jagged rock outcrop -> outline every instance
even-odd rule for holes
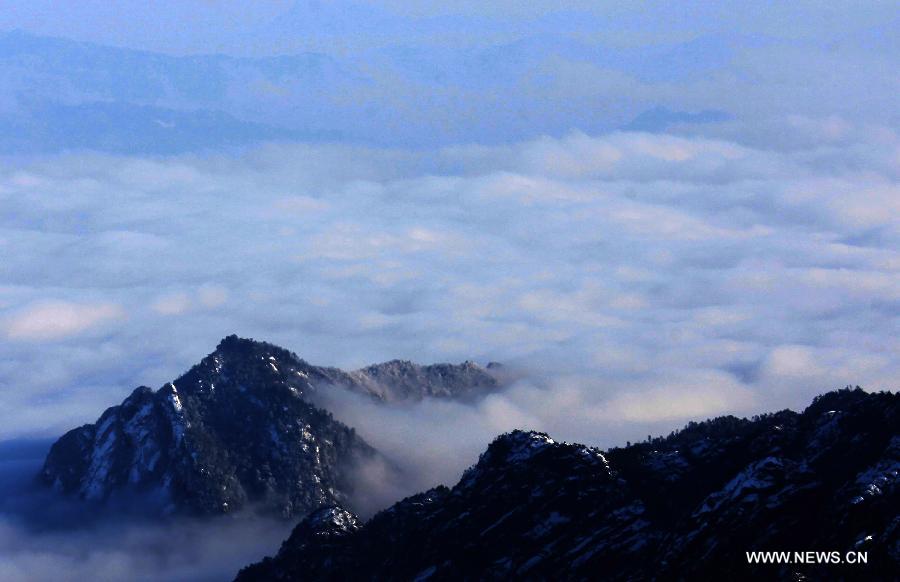
[[[726,417],[691,425],[667,437],[605,452],[581,445],[556,442],[543,433],[516,431],[499,437],[453,488],[439,487],[399,502],[360,527],[342,528],[336,535],[328,520],[304,520],[276,556],[240,571],[239,582],[263,580],[445,580],[524,579],[529,580],[760,579],[836,579],[895,580],[900,567],[900,396],[889,393],[869,394],[857,389],[832,392],[816,399],[802,414],[784,411],[748,420]],[[745,552],[758,550],[846,552],[868,551],[868,565],[796,564],[749,565]],[[353,520],[340,509],[331,508],[345,523]]]
[[[481,387],[496,388],[489,374],[473,364],[425,366],[392,362],[349,374],[334,368],[312,366],[289,351],[270,344],[229,336],[210,354],[181,377],[155,391],[146,387],[137,388],[122,404],[107,409],[97,422],[69,431],[54,444],[41,471],[41,480],[60,491],[89,500],[103,500],[115,494],[141,493],[160,502],[165,511],[188,511],[206,514],[225,513],[248,507],[290,516],[302,515],[324,505],[347,502],[351,487],[349,475],[356,464],[377,454],[358,434],[309,401],[314,392],[338,385],[383,400],[469,394]]]
[[[492,372],[498,364],[492,363],[484,367],[469,361],[456,365],[450,364],[418,365],[408,361],[394,360],[370,366],[349,373],[349,381],[344,381],[353,389],[368,393],[382,400],[390,402],[405,400],[420,400],[427,397],[450,398],[465,400],[471,400],[497,389],[501,384]]]

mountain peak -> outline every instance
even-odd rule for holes
[[[222,351],[234,348],[242,343],[247,342],[253,342],[253,339],[241,338],[235,334],[231,334],[226,336],[220,341],[216,347],[216,351]]]
[[[296,360],[301,360],[295,354],[279,346],[263,341],[257,340],[250,338],[244,338],[232,334],[223,338],[217,345],[215,350],[211,355],[251,355],[270,354],[276,357],[281,357]]]
[[[612,475],[608,461],[600,450],[580,444],[554,441],[547,433],[527,430],[513,430],[496,438],[480,456],[476,464],[465,471],[458,486],[462,490],[483,486],[511,473],[527,474],[552,481],[560,463],[568,464],[570,469],[602,481],[609,479]]]
[[[152,492],[156,498],[167,498],[170,510],[204,514],[227,513],[250,506],[285,516],[302,515],[321,506],[346,501],[349,482],[346,472],[355,464],[377,453],[354,432],[305,398],[314,385],[329,383],[328,370],[312,368],[285,350],[267,343],[227,336],[212,353],[180,377],[156,390],[139,386],[121,405],[109,408],[96,423],[69,432],[52,446],[41,474],[44,481],[62,492],[100,501],[119,491]]]
[[[608,463],[599,449],[575,443],[559,442],[551,438],[547,433],[530,430],[514,430],[497,437],[488,447],[476,466],[500,465],[512,465],[531,462],[548,453],[552,452],[558,455],[577,456],[592,462],[598,462],[608,467]]]
[[[805,413],[814,414],[831,411],[838,411],[855,406],[868,398],[868,393],[858,386],[854,387],[848,386],[842,389],[836,390],[817,396],[807,408]]]
[[[479,368],[443,364],[424,366],[397,360],[352,373],[333,368],[313,366],[285,349],[266,342],[230,335],[221,340],[214,351],[177,378],[155,391],[145,386],[137,387],[120,405],[108,408],[96,422],[68,432],[53,445],[42,470],[43,481],[62,492],[100,501],[119,491],[153,491],[170,500],[172,509],[203,513],[226,513],[254,504],[286,516],[302,515],[321,506],[346,501],[349,481],[345,472],[357,462],[377,453],[352,430],[310,401],[309,396],[319,390],[345,388],[385,402],[433,397],[469,397],[497,387],[497,380]]]
[[[496,456],[500,456],[506,463],[514,463],[529,459],[558,443],[547,434],[542,432],[532,431],[514,430],[499,437],[489,446],[488,451]]]

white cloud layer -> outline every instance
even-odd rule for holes
[[[79,304],[67,301],[46,301],[33,304],[11,314],[5,326],[6,335],[9,340],[24,340],[29,341],[56,340],[79,334],[124,317],[124,313],[121,307],[114,303]]]
[[[566,431],[583,440],[608,443],[608,437],[638,434],[647,426],[669,429],[689,418],[801,405],[816,393],[848,383],[891,389],[898,375],[900,196],[900,142],[893,130],[838,119],[785,118],[780,141],[764,148],[758,139],[617,132],[597,137],[580,133],[501,146],[462,146],[427,152],[333,146],[271,145],[237,156],[146,158],[70,154],[0,166],[0,322],[0,425],[3,436],[57,431],[92,419],[139,384],[161,385],[201,358],[225,334],[236,333],[282,344],[312,362],[350,367],[395,357],[426,361],[474,359],[504,361],[531,374],[533,385],[483,403],[475,452],[498,430],[521,424]],[[553,378],[578,377],[577,386]],[[627,420],[634,429],[609,428]]]

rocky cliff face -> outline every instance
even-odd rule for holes
[[[351,489],[349,474],[355,464],[378,454],[353,431],[307,400],[313,392],[339,386],[388,401],[433,396],[451,397],[498,385],[487,372],[471,364],[427,366],[392,362],[349,374],[337,369],[312,366],[286,350],[265,343],[229,336],[210,354],[181,377],[155,391],[146,387],[137,388],[123,403],[106,410],[97,422],[69,431],[52,447],[41,473],[41,480],[60,491],[89,500],[103,500],[117,493],[140,493],[162,502],[165,511],[186,511],[208,514],[226,513],[250,507],[287,516],[302,515],[325,504],[346,503]]]
[[[360,526],[347,511],[335,506],[301,523],[275,556],[241,571],[238,581],[316,579],[320,580],[595,579],[618,580],[667,579],[896,579],[900,561],[900,396],[888,393],[868,394],[858,389],[833,392],[816,399],[802,414],[785,411],[748,420],[726,417],[691,425],[667,437],[605,452],[581,445],[556,442],[545,434],[519,431],[500,436],[453,488],[440,487],[403,500]],[[749,565],[745,552],[754,550],[868,552],[868,566],[807,564]]]

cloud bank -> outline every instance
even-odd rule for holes
[[[396,357],[424,362],[468,359],[502,361],[529,374],[544,392],[534,400],[488,400],[536,428],[553,428],[543,409],[566,410],[582,441],[606,442],[612,419],[672,427],[689,418],[803,405],[815,393],[848,383],[890,389],[897,376],[898,256],[898,137],[892,129],[836,119],[785,118],[781,141],[766,147],[722,136],[627,133],[549,137],[503,146],[464,146],[422,151],[319,145],[268,145],[239,156],[124,157],[89,154],[37,158],[0,168],[0,248],[5,259],[0,266],[0,422],[4,436],[53,433],[91,419],[140,384],[157,386],[179,374],[231,332],[288,346],[313,363],[353,367]],[[487,421],[483,435],[495,434],[499,426]]]

